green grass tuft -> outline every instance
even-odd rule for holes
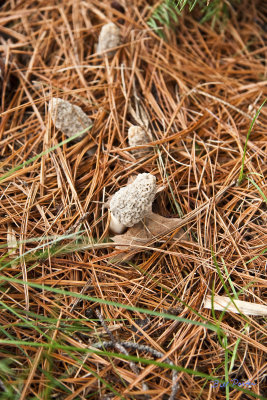
[[[161,38],[166,39],[163,31],[163,27],[167,27],[168,29],[172,29],[178,24],[179,20],[179,16],[183,10],[188,10],[190,13],[196,7],[200,12],[201,18],[199,23],[203,23],[210,20],[213,29],[217,21],[221,21],[225,22],[229,17],[231,4],[225,0],[164,0],[153,12],[151,16],[148,21],[148,24]],[[233,3],[240,3],[240,0],[234,0]]]

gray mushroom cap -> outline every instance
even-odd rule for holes
[[[129,145],[132,147],[149,143],[150,139],[149,137],[143,128],[139,126],[131,126],[128,131],[128,137]]]
[[[86,128],[92,125],[92,121],[83,111],[79,106],[74,105],[69,102],[59,98],[52,98],[49,102],[48,110],[50,114],[54,124],[56,128],[60,130],[69,137],[70,137],[80,132]],[[81,136],[83,137],[88,133],[86,132]]]
[[[114,48],[120,45],[120,29],[112,22],[109,23],[104,25],[101,30],[99,37],[97,48],[97,53],[99,56],[106,52],[107,56],[111,56],[115,54],[116,50],[111,50]],[[109,53],[105,51],[110,50]]]
[[[145,215],[152,212],[152,203],[155,197],[156,191],[156,178],[152,175],[148,173],[144,173],[138,175],[134,182],[121,189],[113,195],[110,202],[111,222],[110,228],[117,233],[121,233],[124,227],[131,227],[141,221]]]

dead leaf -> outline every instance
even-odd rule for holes
[[[14,255],[17,253],[16,249],[18,249],[18,245],[17,243],[15,231],[11,226],[12,225],[8,224],[7,237],[7,244],[9,252],[9,255]],[[16,266],[16,264],[12,264],[12,268],[15,268]]]
[[[115,235],[112,239],[116,244],[116,249],[120,250],[124,250],[124,252],[119,254],[116,257],[116,261],[127,261],[131,259],[134,254],[129,254],[129,251],[135,249],[138,251],[138,246],[146,246],[147,243],[153,239],[155,239],[164,235],[178,227],[181,223],[181,218],[167,218],[154,213],[150,213],[140,222],[132,227],[128,229],[126,233],[119,235]],[[179,239],[185,233],[180,228],[174,237]]]
[[[234,305],[228,297],[224,296],[214,295],[214,302],[213,306],[214,310],[224,311],[236,313],[242,313],[246,315],[267,315],[267,306],[250,302],[233,299]],[[204,308],[212,309],[211,296],[207,296],[204,303]]]

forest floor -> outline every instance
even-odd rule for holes
[[[243,1],[235,6],[229,6],[229,15],[201,23],[197,8],[191,13],[186,9],[172,27],[162,27],[163,39],[149,24],[158,3],[144,0],[121,1],[121,7],[107,0],[22,1],[8,0],[0,8],[1,127],[0,136],[0,399],[10,400],[147,399],[211,400],[267,399],[266,374],[266,253],[266,146],[266,106],[261,107],[266,97],[266,20],[263,1]],[[139,173],[149,173],[156,177],[158,189],[152,211],[169,219],[156,236],[142,221],[144,239],[131,245],[132,236],[123,236],[130,244],[119,251],[109,228],[110,217],[106,204],[112,195]],[[92,119],[92,127],[84,137],[71,140],[54,125],[48,110],[49,99],[58,97],[78,106]],[[102,26],[112,20],[119,28],[121,41],[112,57],[96,55],[96,47]],[[131,125],[142,126],[150,134],[150,143],[143,152],[135,152],[128,144],[128,130]],[[230,300],[224,311],[218,311],[219,296],[227,296]],[[129,260],[121,260],[126,251]]]

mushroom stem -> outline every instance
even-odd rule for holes
[[[110,223],[109,227],[111,231],[117,234],[120,234],[124,232],[126,228],[126,226],[119,222],[117,218],[111,213],[110,214]]]

